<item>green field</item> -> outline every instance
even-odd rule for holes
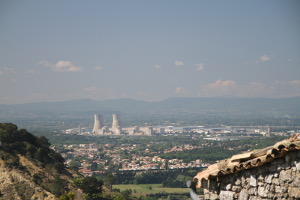
[[[144,195],[154,193],[189,193],[189,189],[187,188],[165,188],[161,185],[163,184],[137,184],[139,185],[131,184],[127,184],[125,185],[113,185],[113,189],[114,188],[120,189],[120,191],[123,191],[127,189],[131,189],[134,195],[135,194],[140,195]]]

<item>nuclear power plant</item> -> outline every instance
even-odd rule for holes
[[[122,130],[121,126],[120,115],[118,114],[113,114],[113,117],[112,126],[110,129],[108,126],[104,126],[103,123],[103,116],[99,114],[95,114],[94,117],[94,127],[92,133],[95,135],[118,135],[122,134]]]
[[[122,129],[121,120],[121,115],[119,114],[113,114],[112,117],[112,125],[110,129],[108,126],[104,126],[103,120],[103,116],[99,114],[95,114],[94,117],[94,126],[92,132],[93,135],[119,135],[123,134],[136,135],[152,135],[153,133],[153,127],[147,127],[139,128],[138,126],[132,127],[134,128],[126,128]]]
[[[122,129],[121,125],[120,116],[119,114],[113,114],[112,129],[112,130],[114,133],[114,134],[118,135],[122,134]]]
[[[272,135],[271,128],[270,126],[236,126],[228,127],[230,126],[215,127],[193,126],[180,127],[172,126],[150,126],[145,122],[145,126],[139,127],[140,126],[123,127],[121,121],[121,114],[112,114],[112,123],[109,122],[110,126],[105,125],[103,115],[99,114],[94,114],[94,125],[92,130],[90,125],[87,127],[83,127],[80,124],[79,127],[67,129],[63,132],[67,134],[92,135],[96,136],[105,135],[111,135],[115,136],[119,135],[134,136],[152,136],[164,134],[181,133],[189,132],[203,134],[207,135],[216,134],[216,135],[232,133],[233,134],[245,134],[249,135],[253,134],[255,135],[259,134],[268,137]],[[217,138],[207,137],[206,140],[217,140],[221,138]]]
[[[91,131],[95,134],[101,134],[101,133],[103,126],[103,120],[102,115],[96,114],[94,116],[94,124],[93,131]]]

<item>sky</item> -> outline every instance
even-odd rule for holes
[[[259,97],[276,98],[296,97],[300,95],[300,0],[249,0],[245,1],[235,0],[180,0],[126,0],[92,0],[88,1],[68,0],[54,0],[48,1],[32,0],[22,1],[0,0],[0,104],[15,104],[45,101],[55,102],[86,98],[97,100],[105,100],[123,98],[150,101],[158,101],[174,97],[232,97],[255,98]]]

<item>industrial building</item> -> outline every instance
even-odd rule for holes
[[[113,114],[112,126],[110,129],[108,126],[104,126],[103,123],[103,116],[99,114],[95,114],[94,117],[94,127],[92,133],[92,134],[97,135],[118,135],[122,134],[122,129],[121,125],[120,116],[119,114]]]

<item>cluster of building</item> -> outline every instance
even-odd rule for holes
[[[88,176],[92,174],[99,174],[106,173],[111,165],[118,166],[118,171],[134,171],[155,170],[172,169],[195,168],[206,167],[208,163],[204,163],[199,159],[194,161],[188,162],[184,162],[180,159],[164,159],[158,156],[159,152],[151,152],[147,147],[144,151],[149,153],[149,156],[138,155],[138,153],[135,153],[140,147],[134,144],[132,145],[123,145],[111,148],[111,144],[100,145],[94,144],[80,144],[78,145],[64,145],[64,152],[67,150],[67,153],[62,153],[63,157],[66,159],[66,163],[70,164],[73,159],[77,157],[82,158],[80,162],[79,172],[84,175]],[[184,145],[183,147],[178,146],[175,148],[166,149],[166,152],[177,151],[182,151],[187,149],[204,148],[199,146]],[[95,162],[98,166],[101,165],[97,170],[91,170],[91,165]],[[105,152],[105,157],[98,156],[101,152]],[[127,152],[128,157],[124,157],[124,153],[120,152]]]
[[[94,117],[94,127],[92,131],[92,134],[95,135],[119,135],[123,134],[136,135],[153,135],[154,131],[153,132],[153,127],[149,126],[147,127],[141,127],[136,126],[128,128],[122,128],[120,116],[120,114],[113,114],[112,127],[110,128],[107,126],[103,126],[103,119],[102,115],[98,114],[95,114]]]
[[[270,136],[271,134],[271,130],[270,126],[227,126],[215,127],[193,126],[178,127],[176,126],[151,126],[141,127],[137,126],[129,127],[122,127],[121,120],[121,114],[112,114],[112,123],[111,127],[108,126],[104,126],[103,120],[103,116],[100,114],[94,114],[94,124],[93,129],[87,128],[82,128],[80,125],[79,128],[69,129],[63,131],[67,134],[71,134],[96,135],[145,135],[149,136],[161,134],[168,134],[190,132],[197,133],[205,135],[232,134],[240,135],[239,134],[255,135]]]
[[[88,128],[84,128],[80,126],[78,128],[68,129],[63,132],[67,134],[98,135],[146,135],[148,136],[165,134],[184,133],[191,132],[209,136],[213,136],[233,134],[238,135],[252,135],[271,136],[271,130],[270,126],[230,126],[215,127],[193,126],[178,127],[176,126],[151,126],[141,127],[137,126],[129,127],[122,127],[120,118],[120,114],[113,114],[112,126],[110,127],[103,125],[103,116],[99,114],[94,114],[94,124],[93,129]],[[212,138],[204,138],[209,140]]]
[[[195,160],[197,161],[192,161],[188,163],[183,162],[183,160],[178,159],[174,159],[166,160],[168,159],[163,159],[157,156],[149,157],[151,156],[147,156],[145,157],[141,157],[131,160],[124,160],[126,161],[122,163],[122,168],[119,169],[119,171],[141,170],[158,170],[171,169],[175,169],[194,168],[207,167],[207,165],[203,163],[200,159]]]

